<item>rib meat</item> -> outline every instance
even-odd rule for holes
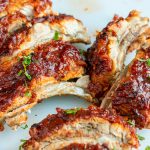
[[[0,59],[0,64],[2,64],[8,61],[7,65],[10,61],[13,62],[13,57],[17,57],[22,55],[22,53],[26,53],[26,50],[31,49],[35,50],[34,49],[34,47],[43,43],[50,42],[53,38],[56,32],[58,32],[59,39],[64,41],[75,42],[80,42],[89,43],[90,40],[88,35],[86,29],[81,22],[73,17],[68,15],[61,14],[59,15],[50,15],[45,17],[33,19],[31,27],[27,27],[27,26],[16,32],[11,36],[10,36],[0,49],[1,56]]]
[[[81,147],[80,143],[89,147],[98,147],[102,149],[107,149],[111,150],[113,149],[122,150],[126,150],[134,148],[138,148],[138,140],[135,133],[135,129],[130,126],[125,122],[118,116],[116,114],[113,110],[103,110],[94,106],[91,106],[87,109],[75,109],[67,110],[57,109],[58,113],[53,115],[48,115],[44,120],[37,124],[32,125],[30,130],[30,134],[31,138],[23,145],[24,150],[40,150],[38,149],[47,150],[49,149],[54,150],[69,150],[65,147]]]
[[[106,94],[109,90],[112,85],[112,84],[116,79],[123,67],[124,61],[128,48],[134,40],[146,30],[149,26],[149,19],[147,18],[141,17],[137,11],[132,11],[126,19],[125,19],[121,17],[115,16],[112,22],[109,23],[106,28],[101,31],[98,35],[95,42],[92,47],[88,49],[87,57],[88,69],[88,74],[90,75],[91,83],[90,83],[88,88],[93,97],[95,97],[99,99],[103,99]]]
[[[82,88],[82,79],[76,82],[67,82],[68,80],[81,77],[84,73],[85,62],[82,59],[78,50],[73,46],[66,42],[52,40],[51,42],[47,44],[41,45],[34,49],[34,53],[30,53],[22,58],[16,63],[7,69],[3,68],[0,69],[0,117],[1,123],[6,121],[7,124],[12,127],[16,127],[21,124],[26,122],[27,118],[25,112],[31,108],[35,105],[42,99],[50,97],[56,95],[68,94],[72,94],[80,96],[92,102],[91,96],[84,91],[84,88]],[[31,63],[26,67],[23,65],[24,60]],[[28,56],[30,59],[25,60]]]
[[[150,63],[149,65],[150,57],[150,48],[149,48],[145,50],[139,50],[135,58],[127,67],[120,76],[106,96],[103,101],[101,107],[105,108],[108,107],[112,106],[119,114],[131,120],[134,120],[137,127],[142,128],[150,128],[150,83],[149,79],[150,75]]]
[[[50,0],[20,0],[22,1],[14,0],[3,0],[0,5],[0,47],[4,46],[2,45],[8,42],[7,41],[7,40],[9,37],[11,35],[16,31],[24,26],[28,26],[29,27],[31,25],[29,21],[33,19],[35,17],[42,17],[46,15],[52,14],[52,10],[51,8],[52,4]],[[1,51],[0,53],[1,55]]]

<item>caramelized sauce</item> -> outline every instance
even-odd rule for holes
[[[73,69],[72,67],[83,66],[85,65],[84,60],[83,62],[81,58],[79,52],[75,47],[68,43],[65,43],[61,41],[52,41],[51,43],[42,45],[36,48],[35,52],[32,56],[32,60],[31,64],[27,67],[27,73],[31,75],[32,79],[36,79],[41,77],[42,76],[53,77],[57,80],[59,81],[63,78],[64,78],[67,73]],[[1,94],[0,101],[0,110],[3,111],[7,109],[7,104],[11,105],[13,98],[14,100],[14,95],[18,94],[19,92],[15,89],[19,88],[20,94],[23,89],[24,89],[25,85],[24,85],[26,81],[30,89],[30,84],[32,80],[31,81],[27,79],[25,75],[23,74],[20,76],[17,75],[20,70],[24,70],[22,63],[23,59],[20,60],[20,61],[11,68],[5,71],[1,68],[0,73],[0,96]]]
[[[48,136],[49,136],[54,133],[58,131],[62,126],[66,124],[70,124],[76,120],[80,119],[84,119],[89,120],[87,119],[97,117],[105,119],[112,123],[120,123],[124,125],[129,127],[120,117],[116,115],[116,113],[112,110],[105,110],[105,111],[99,108],[94,106],[90,106],[89,108],[84,110],[85,109],[81,109],[75,114],[66,114],[64,110],[60,109],[57,109],[58,114],[50,115],[45,119],[41,122],[32,126],[30,130],[30,134],[32,138],[33,139],[38,140],[36,141],[41,140]],[[132,129],[131,130],[132,132]]]
[[[129,116],[129,118],[134,119],[135,119],[136,123],[139,127],[143,127],[146,125],[148,116],[146,115],[150,114],[145,112],[150,110],[150,102],[149,104],[150,98],[150,82],[149,78],[150,74],[150,67],[146,64],[148,63],[138,60],[134,60],[134,61],[130,67],[129,66],[128,76],[126,76],[122,79],[120,84],[112,98],[113,108],[114,108],[122,115]],[[145,59],[150,58],[150,51],[145,55],[148,56],[143,59]]]
[[[99,99],[105,96],[105,95],[110,88],[112,84],[112,81],[114,77],[114,73],[113,71],[114,67],[113,60],[111,60],[110,55],[110,48],[108,47],[109,43],[110,45],[108,37],[110,35],[110,31],[113,36],[117,36],[115,35],[117,34],[109,30],[109,27],[113,24],[119,26],[119,21],[123,20],[123,18],[116,16],[115,16],[112,22],[109,23],[105,29],[103,29],[103,31],[99,33],[97,37],[95,42],[92,47],[88,49],[87,56],[88,71],[87,71],[91,78],[91,82],[88,87],[88,89],[89,93],[93,95],[93,97],[95,97]],[[95,88],[94,86],[95,84]]]

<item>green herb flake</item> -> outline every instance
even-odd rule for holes
[[[128,120],[127,123],[132,126],[136,126],[135,125],[134,121],[130,120]]]
[[[25,94],[26,97],[31,97],[32,95],[31,91],[26,91]]]
[[[22,63],[27,66],[29,66],[31,63],[31,56],[32,58],[31,54],[27,56],[24,56],[23,58],[23,62]]]
[[[66,115],[67,114],[71,114],[75,115],[80,109],[81,108],[74,108],[76,109],[71,109],[65,110]]]
[[[21,76],[23,72],[23,70],[21,70],[18,72],[18,76]]]
[[[148,146],[144,149],[146,150],[150,150],[150,146]]]
[[[20,140],[21,144],[19,147],[19,150],[22,150],[22,146],[25,144],[26,140],[22,139]]]
[[[59,40],[59,33],[60,32],[56,31],[55,32],[53,39],[54,40]]]
[[[141,141],[145,140],[146,139],[142,136],[137,134],[138,139]]]
[[[31,75],[29,74],[27,73],[29,72],[26,72],[24,73],[26,77],[30,80],[32,79]]]
[[[150,68],[150,58],[148,59],[147,60],[147,64]]]
[[[22,64],[24,68],[24,71],[20,72],[19,71],[19,75],[21,73],[22,75],[22,72],[24,72],[24,74],[27,78],[27,79],[31,80],[32,79],[30,74],[29,76],[29,73],[27,71],[27,67],[31,64],[32,60],[32,55],[31,54],[27,56],[23,56],[23,59]]]
[[[149,67],[150,67],[150,58],[148,59],[137,59],[142,62],[146,62]]]
[[[29,128],[28,127],[27,123],[26,125],[20,127],[23,129]]]

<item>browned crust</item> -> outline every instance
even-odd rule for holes
[[[150,58],[150,48],[146,50],[140,50],[137,55],[136,57],[129,66],[127,71],[121,79],[115,90],[113,95],[112,96],[112,107],[117,110],[118,113],[131,119],[135,120],[136,126],[140,128],[147,127],[150,121],[149,114],[150,116],[150,79],[149,81],[150,73],[150,68],[147,63],[146,61],[141,61],[141,58],[145,60]]]
[[[12,104],[13,106],[13,100],[15,100],[15,97],[19,96],[23,97],[25,92],[27,89],[24,83],[28,84],[28,90],[33,90],[37,85],[38,84],[46,82],[52,78],[55,82],[64,81],[81,76],[84,72],[83,66],[84,68],[85,64],[85,63],[82,59],[77,49],[69,43],[60,41],[51,41],[51,43],[42,45],[37,47],[32,57],[32,61],[30,65],[29,65],[27,69],[28,73],[32,76],[32,80],[28,80],[24,74],[20,76],[17,75],[19,71],[24,69],[22,63],[23,58],[17,63],[13,66],[6,70],[2,68],[0,70],[0,96],[1,94],[0,101],[0,111],[5,112],[7,112],[9,107],[10,109]],[[34,98],[33,97],[28,101],[33,103],[34,99]],[[41,78],[45,78],[45,80],[43,79]],[[36,97],[35,100],[36,102]]]
[[[3,1],[0,5],[0,15],[3,11],[6,12],[6,13],[7,14],[0,18],[0,55],[7,53],[7,52],[4,51],[10,51],[8,50],[9,44],[12,38],[15,38],[17,33],[16,32],[17,29],[13,28],[13,26],[15,23],[17,27],[17,25],[20,26],[16,28],[20,28],[19,29],[25,26],[28,26],[28,23],[30,26],[29,18],[23,14],[19,11],[23,6],[27,6],[29,5],[33,7],[34,11],[32,15],[34,15],[31,17],[43,17],[46,15],[48,15],[52,13],[44,14],[45,9],[49,8],[50,10],[51,4],[52,6],[51,0],[21,0],[23,1],[12,0],[6,1],[8,0],[3,0]],[[14,36],[12,37],[9,36],[13,34],[15,32]],[[11,30],[13,31],[11,34],[10,30],[9,32],[10,28],[12,28]]]
[[[88,67],[87,72],[90,76],[91,81],[88,87],[88,90],[90,94],[94,97],[95,97],[101,101],[105,96],[106,94],[110,89],[113,83],[121,70],[115,67],[118,65],[114,63],[116,63],[120,64],[121,62],[115,62],[112,57],[111,54],[114,53],[115,55],[115,47],[113,53],[112,51],[111,53],[111,47],[116,46],[111,43],[114,43],[113,39],[116,38],[116,43],[119,43],[120,45],[124,42],[123,38],[120,42],[118,40],[119,29],[121,30],[126,24],[127,23],[131,21],[132,24],[132,19],[137,18],[141,18],[141,24],[143,20],[144,21],[148,21],[150,19],[140,17],[139,12],[134,10],[130,12],[128,17],[124,19],[124,18],[116,16],[114,18],[112,22],[111,22],[97,35],[96,40],[92,46],[92,47],[88,49],[87,56],[87,61]],[[125,57],[125,52],[123,52],[121,56],[124,55],[122,58],[123,62]],[[144,29],[148,29],[148,22],[147,25],[143,25]],[[122,67],[123,68],[124,67],[122,62]],[[144,32],[142,29],[141,33]],[[128,48],[129,47],[127,47],[126,52]],[[136,31],[139,32],[140,34],[140,31]],[[114,29],[118,28],[117,29],[117,30]]]
[[[109,82],[113,79],[114,71],[113,61],[111,59],[109,55],[110,54],[110,50],[108,47],[109,42],[108,37],[108,36],[110,33],[110,26],[114,24],[114,25],[119,26],[119,21],[121,20],[125,20],[121,17],[115,16],[112,22],[109,23],[106,28],[105,28],[97,35],[96,40],[92,47],[88,49],[87,55],[88,73],[90,75],[91,81],[88,88],[89,92],[94,96],[92,97],[99,97],[97,98],[103,97],[110,88],[111,86],[111,82]],[[115,33],[111,33],[114,34],[115,36]]]
[[[76,114],[68,114],[62,109],[57,109],[57,112],[59,113],[52,115],[48,115],[44,120],[37,124],[32,125],[31,129],[30,130],[30,134],[31,138],[25,143],[24,148],[28,147],[30,145],[35,145],[36,142],[40,142],[41,141],[47,137],[49,137],[54,134],[53,133],[57,132],[65,125],[70,124],[78,120],[82,119],[88,120],[92,118],[101,118],[106,120],[110,122],[111,123],[116,123],[120,124],[126,128],[129,129],[132,137],[136,142],[134,146],[137,147],[138,145],[138,141],[135,133],[135,129],[130,126],[120,117],[112,110],[104,110],[94,106],[89,106],[88,109],[81,109],[76,112]]]

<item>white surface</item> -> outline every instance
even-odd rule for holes
[[[114,14],[118,14],[122,16],[127,16],[129,11],[133,9],[137,9],[141,11],[143,15],[150,17],[150,1],[148,0],[53,0],[54,5],[54,9],[62,13],[65,13],[73,15],[77,18],[81,19],[85,25],[89,29],[89,33],[93,39],[94,35],[95,37],[96,30],[101,30],[112,18]],[[54,97],[49,99],[51,100],[46,100],[31,110],[32,112],[29,116],[28,125],[29,127],[34,123],[36,123],[40,121],[44,118],[49,114],[51,113],[55,113],[55,108],[58,107],[64,108],[79,107],[87,107],[89,103],[76,97],[70,96],[68,97]],[[19,127],[18,131],[12,131],[7,126],[4,132],[0,133],[0,150],[18,150],[18,148],[20,144],[20,139],[27,139],[29,136],[28,132],[29,128],[27,129],[24,130],[20,128]],[[140,150],[144,150],[147,145],[150,145],[150,130],[141,130],[143,131],[139,131],[139,134],[145,137],[145,140],[141,142],[141,145]],[[81,48],[86,48],[86,46],[84,45],[80,45]]]

